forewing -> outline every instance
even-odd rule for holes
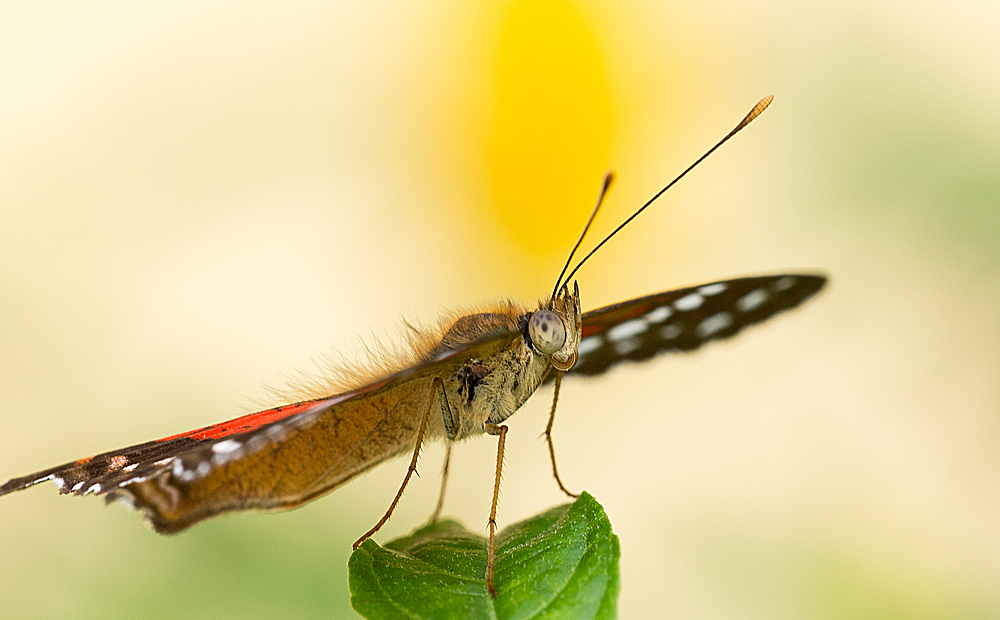
[[[0,496],[50,479],[59,487],[60,493],[108,495],[109,499],[133,500],[129,487],[136,484],[136,489],[148,480],[158,480],[161,487],[193,486],[224,466],[243,459],[260,459],[260,452],[267,451],[266,458],[272,462],[263,464],[265,470],[296,469],[296,464],[281,461],[290,455],[282,453],[281,445],[289,437],[308,430],[319,420],[348,411],[362,399],[375,398],[410,382],[455,368],[464,362],[508,345],[519,333],[501,333],[490,335],[472,343],[441,353],[430,359],[351,392],[322,399],[292,404],[247,415],[200,429],[88,457],[29,475],[9,480],[0,485]],[[249,494],[255,492],[253,480],[240,481]],[[159,524],[151,514],[158,531],[177,531]],[[309,441],[324,441],[322,436]],[[205,516],[219,512],[208,510]],[[280,504],[280,498],[275,498],[275,504]]]
[[[267,436],[268,428],[293,422],[300,413],[307,412],[325,401],[313,401],[294,404],[254,413],[200,429],[84,458],[26,476],[11,479],[0,485],[0,495],[23,489],[41,482],[52,480],[63,494],[72,493],[83,495],[92,493],[100,495],[121,486],[142,481],[170,470],[174,463],[186,455],[217,445],[227,446],[226,441],[233,436],[243,436],[259,432]]]
[[[731,337],[747,326],[764,321],[778,313],[796,307],[821,289],[827,280],[824,276],[803,274],[783,274],[779,275],[739,278],[674,290],[631,300],[584,313],[578,362],[570,372],[571,376],[596,375],[623,361],[642,361],[666,351],[692,351],[708,341]]]

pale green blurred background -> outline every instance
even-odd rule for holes
[[[565,481],[602,501],[621,540],[622,618],[1000,618],[1000,96],[1000,6],[995,2],[679,2],[579,3],[541,2],[430,3],[6,2],[0,5],[0,478],[219,421],[274,402],[264,389],[331,350],[359,351],[360,339],[397,334],[400,318],[432,320],[440,310],[508,296],[529,301],[546,294],[592,203],[605,168],[620,175],[596,230],[606,232],[722,135],[763,95],[777,97],[769,111],[615,240],[578,275],[586,308],[682,285],[759,272],[820,268],[834,278],[828,291],[800,311],[692,356],[672,357],[564,386],[555,436]],[[92,499],[60,498],[50,484],[0,500],[0,618],[351,618],[346,569],[351,542],[381,515],[406,467],[400,460],[297,512],[217,518],[176,537],[154,536],[135,515]],[[551,478],[541,434],[551,393],[545,389],[512,420],[500,520],[506,525],[564,501]],[[496,442],[482,438],[459,447],[447,513],[485,532]],[[379,541],[410,531],[432,511],[442,450],[435,445]]]

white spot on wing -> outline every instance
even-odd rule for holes
[[[598,349],[602,346],[602,337],[598,335],[590,336],[581,340],[578,346],[578,354],[581,356],[588,354]]]
[[[154,462],[154,465],[159,466],[167,465],[168,464],[172,461],[174,457],[170,457],[157,461]]]
[[[212,451],[217,454],[228,454],[237,450],[241,447],[240,443],[232,439],[228,439],[212,445]]]
[[[731,326],[733,322],[732,318],[727,312],[720,312],[704,319],[697,325],[696,330],[699,336],[704,339],[708,338]]]
[[[46,476],[33,481],[31,484],[34,485],[45,481],[52,480],[55,476],[54,474],[50,474]]]
[[[763,289],[754,289],[737,300],[736,307],[742,312],[749,312],[755,309],[764,303],[768,297],[768,293]]]
[[[203,477],[207,475],[211,469],[211,464],[207,461],[203,461],[198,464],[196,471],[196,475],[199,477]]]
[[[607,331],[607,337],[610,342],[615,343],[625,340],[630,339],[635,336],[644,332],[648,329],[646,322],[640,319],[633,319],[621,323],[611,328]]]
[[[66,485],[65,481],[62,478],[53,476],[52,480],[61,491]]]
[[[679,324],[671,324],[665,326],[661,328],[660,333],[661,337],[667,340],[671,340],[675,338],[680,335],[682,329]]]
[[[773,284],[773,289],[777,292],[784,291],[792,287],[795,283],[795,279],[791,276],[783,276]]]
[[[254,435],[249,438],[247,442],[247,446],[248,450],[252,453],[256,452],[262,448],[267,442],[265,438],[259,435]]]
[[[126,493],[119,493],[117,492],[112,495],[108,496],[113,500],[119,502],[125,506],[128,510],[132,511],[136,510],[136,508],[133,497]]]
[[[101,490],[101,486],[98,482],[90,487],[85,491],[83,495],[86,495],[92,493],[99,493]]]
[[[699,287],[698,292],[705,296],[713,296],[721,293],[725,291],[727,287],[726,283],[719,282]]]
[[[285,428],[283,424],[279,423],[274,423],[264,431],[267,436],[271,441],[278,442],[282,441],[285,436]]]
[[[77,483],[71,488],[71,491],[75,492],[79,490],[83,486],[85,482],[81,481]]]
[[[616,353],[621,356],[625,356],[639,348],[642,343],[641,339],[638,337],[633,337],[628,339],[619,341],[614,343],[614,349]]]
[[[676,300],[672,305],[679,311],[688,311],[696,309],[701,306],[705,299],[698,293],[691,293]]]
[[[664,322],[673,314],[673,310],[668,306],[661,306],[644,315],[643,319],[650,324],[656,324]]]
[[[134,463],[123,468],[122,471],[127,473],[132,471],[136,469],[138,467],[139,463]]]

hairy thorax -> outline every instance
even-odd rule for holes
[[[522,336],[510,341],[504,349],[491,356],[470,360],[444,379],[444,390],[447,397],[447,407],[442,407],[439,395],[437,405],[442,408],[443,433],[448,439],[456,440],[482,434],[487,423],[500,424],[514,413],[539,386],[551,368],[545,357],[534,353]],[[448,329],[441,341],[441,348],[455,348],[488,336],[494,333],[508,332],[523,333],[528,311],[511,306],[500,312],[487,312],[462,317]]]

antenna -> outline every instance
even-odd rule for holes
[[[615,179],[614,171],[608,171],[605,174],[603,183],[598,200],[578,240],[570,253],[564,266],[557,279],[551,298],[555,298],[561,283],[563,277],[570,265],[573,257],[581,244],[602,205],[609,190]]]
[[[669,189],[722,145],[745,127],[765,110],[773,100],[773,96],[768,96],[758,102],[738,125],[717,143],[657,193],[606,237],[577,264],[566,278],[566,282],[570,281],[582,265],[608,241],[627,225]]]

